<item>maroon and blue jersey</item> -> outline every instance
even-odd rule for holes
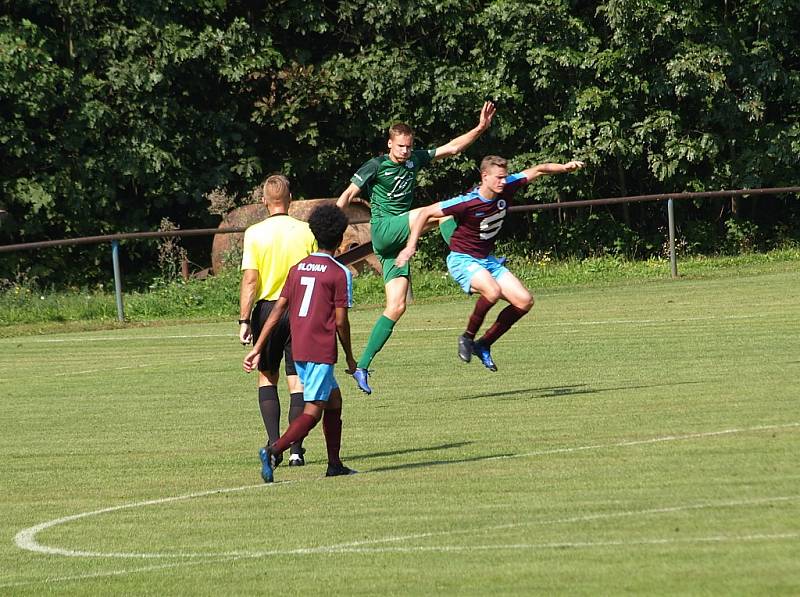
[[[479,192],[479,187],[474,188],[465,194],[440,202],[439,206],[444,214],[454,216],[457,226],[449,242],[451,251],[462,253],[478,258],[485,258],[494,251],[496,237],[502,227],[508,206],[515,192],[529,181],[522,172],[506,176],[506,183],[502,192],[495,199],[484,199]]]
[[[352,275],[348,269],[328,254],[315,252],[302,260],[291,269],[281,293],[288,301],[288,309],[292,340],[292,353],[295,361],[335,364],[338,356],[335,311],[337,307],[352,307]]]

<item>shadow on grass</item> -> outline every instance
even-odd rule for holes
[[[463,447],[473,443],[468,441],[463,441],[425,447],[418,447],[380,452],[374,452],[363,455],[347,455],[348,458],[363,460],[407,454],[423,452],[430,452]]]
[[[529,388],[491,393],[483,393],[461,396],[456,400],[473,400],[483,398],[513,398],[517,397],[540,398],[552,398],[556,397],[595,394],[604,392],[626,390],[635,390],[659,387],[670,387],[674,386],[704,383],[703,381],[688,381],[657,384],[636,384],[604,387],[592,387],[585,384],[580,384],[568,386],[555,386],[535,388]]]
[[[366,473],[374,473],[413,469],[455,464],[462,463],[477,462],[487,460],[496,459],[497,455],[488,455],[484,456],[478,456],[474,457],[449,460],[435,460],[377,467],[363,470]]]
[[[455,442],[432,446],[424,447],[417,447],[379,452],[372,452],[368,454],[348,454],[342,456],[346,460],[363,460],[424,452],[430,452],[460,448],[469,445],[474,442],[466,441]],[[395,467],[380,468],[376,469],[369,469],[370,471],[391,470],[398,468],[404,468],[411,465],[400,465]],[[306,464],[326,462],[326,459],[314,459],[306,458]],[[437,464],[446,464],[452,462],[463,462],[458,460],[451,461],[436,461]]]

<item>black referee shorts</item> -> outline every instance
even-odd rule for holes
[[[258,365],[259,372],[278,372],[282,357],[284,360],[284,370],[286,375],[297,375],[291,349],[291,336],[288,315],[288,311],[282,315],[261,352]],[[251,316],[251,327],[253,335],[253,343],[257,340],[263,327],[273,308],[276,301],[262,300],[256,303]]]

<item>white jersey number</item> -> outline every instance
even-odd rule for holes
[[[302,276],[300,279],[300,285],[306,286],[298,315],[300,317],[307,317],[316,279],[314,277],[306,276]]]
[[[497,213],[482,220],[480,224],[480,240],[489,240],[498,234],[502,226],[506,210],[504,209]]]

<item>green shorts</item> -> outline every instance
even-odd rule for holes
[[[410,277],[410,264],[406,263],[403,267],[396,267],[394,261],[398,254],[406,245],[410,232],[408,212],[394,216],[377,218],[371,221],[371,233],[373,249],[382,266],[384,284],[397,277]]]

